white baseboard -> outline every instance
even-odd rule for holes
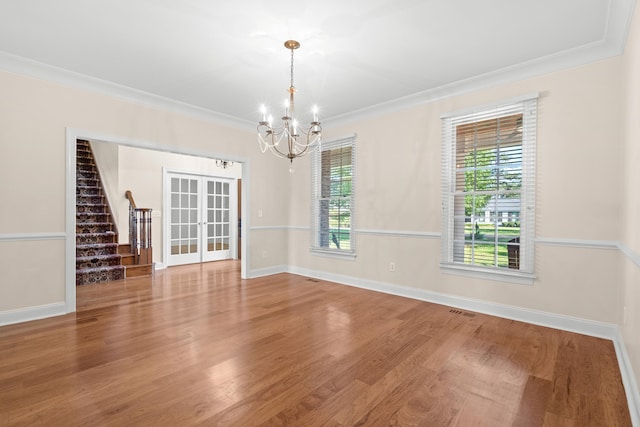
[[[56,303],[11,310],[0,312],[0,326],[19,323],[29,321],[67,314],[66,305],[63,301],[59,303]]]
[[[617,325],[599,322],[519,307],[505,305],[420,289],[408,288],[381,282],[340,275],[297,267],[289,267],[287,271],[291,273],[351,286],[448,306],[528,323],[610,340],[613,342],[627,399],[633,426],[640,427],[640,395],[638,391],[638,385],[626,349],[625,345]]]
[[[249,279],[267,276],[282,273],[289,272],[289,268],[285,265],[281,265],[275,266],[265,268],[257,269],[250,270],[248,274]]]
[[[623,338],[618,328],[614,341],[613,339],[618,362],[620,369],[622,380],[627,398],[632,424],[633,426],[640,427],[640,394],[628,353]]]
[[[420,289],[404,287],[387,283],[339,275],[296,267],[292,267],[287,270],[292,273],[361,288],[449,306],[538,325],[613,340],[616,335],[617,325],[598,322],[518,307],[506,305]]]

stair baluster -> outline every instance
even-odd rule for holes
[[[141,225],[139,237],[140,235],[139,243],[140,247],[139,254],[139,264],[151,264],[152,262],[151,230],[151,217],[152,209],[148,208],[139,208],[134,210],[138,220]]]
[[[151,239],[152,229],[152,208],[137,208],[133,197],[131,191],[126,191],[125,196],[129,201],[129,214],[130,218],[129,223],[129,239],[132,252],[134,256],[134,262],[136,265],[145,264],[152,264],[152,243]]]

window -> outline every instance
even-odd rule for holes
[[[321,252],[339,255],[354,256],[355,252],[355,244],[353,224],[355,162],[355,136],[322,143],[322,147],[312,154],[312,196],[313,234],[312,251]]]
[[[533,278],[534,199],[536,118],[537,95],[532,95],[506,104],[443,116],[443,214],[442,267]]]

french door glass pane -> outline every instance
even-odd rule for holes
[[[228,182],[218,181],[209,181],[207,184],[207,193],[206,197],[207,203],[206,212],[206,216],[208,224],[206,228],[207,238],[207,252],[229,250],[229,233],[230,229],[229,222],[229,207],[230,187]]]
[[[191,195],[198,192],[198,181],[193,179],[172,177],[170,186],[171,190],[170,201],[171,199],[171,232],[170,239],[171,255],[183,254],[196,253],[198,250],[197,242],[198,208],[197,195]]]

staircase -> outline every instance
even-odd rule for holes
[[[121,263],[121,256],[118,252],[118,240],[114,222],[105,198],[101,182],[90,146],[88,141],[77,140],[76,170],[76,285],[80,285],[125,279],[125,268]]]
[[[134,240],[136,250],[132,251],[130,244],[118,244],[118,234],[106,198],[92,152],[88,141],[78,140],[77,145],[76,168],[76,285],[80,285],[125,279],[123,278],[153,274],[154,268],[151,256],[150,240],[141,242]],[[136,209],[150,214],[144,218],[144,229],[150,231],[150,216],[151,209]],[[136,219],[136,225],[143,220]],[[140,257],[141,252],[147,256]]]

